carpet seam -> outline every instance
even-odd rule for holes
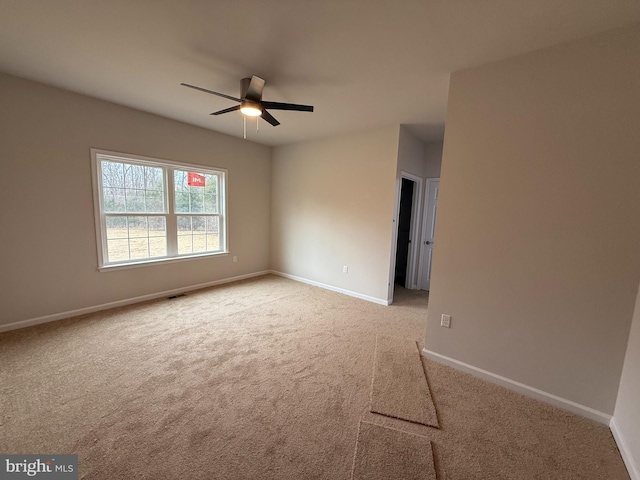
[[[440,429],[440,427],[438,426],[428,424],[413,420],[411,420],[397,416],[392,415],[377,411],[370,408],[370,412],[377,415],[385,416],[385,417],[399,420],[407,422],[412,424],[424,426],[432,428]]]
[[[416,341],[416,346],[418,350],[418,355],[420,359],[420,362],[425,379],[431,400],[431,402],[433,405],[437,424],[436,426],[428,425],[429,426],[440,430],[440,420],[438,412],[438,408],[434,398],[431,386],[427,372],[427,365],[423,362],[423,358],[426,358],[422,354],[422,349],[418,341]]]
[[[406,431],[393,427],[381,425],[364,420],[360,420],[360,424],[364,423],[370,425],[377,427],[384,428],[395,431],[405,434],[417,437],[428,440],[431,442],[431,437],[424,435],[422,435],[411,432]]]
[[[351,473],[350,479],[353,480],[355,470],[357,455],[359,443],[361,428],[361,426],[363,422],[361,419],[358,424],[357,436],[356,437],[354,452],[353,457]]]
[[[376,363],[378,352],[378,345],[379,337],[377,334],[375,337],[374,352],[374,356],[372,365],[371,380],[370,384],[369,407],[369,411],[372,411],[374,386],[376,374]]]

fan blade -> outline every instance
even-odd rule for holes
[[[184,83],[179,84],[183,86],[184,86],[198,90],[225,98],[238,102],[242,101],[241,100],[235,97],[234,97],[224,94],[192,85]]]
[[[315,107],[308,105],[303,105],[286,103],[276,102],[263,101],[262,104],[264,108],[279,110],[287,110],[298,111],[313,112]]]
[[[247,91],[244,98],[258,102],[261,100],[262,96],[263,88],[264,88],[265,80],[255,75],[254,74],[251,78]]]
[[[242,106],[238,105],[226,109],[211,113],[210,115],[219,115],[230,112],[239,110],[241,107]]]
[[[270,113],[263,109],[262,112],[261,117],[270,124],[275,127],[276,126],[280,125],[280,122],[275,119]]]

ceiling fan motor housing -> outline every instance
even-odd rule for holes
[[[250,84],[251,78],[244,78],[240,80],[240,98],[243,99],[246,97],[248,89]],[[256,99],[259,100],[261,99]]]
[[[242,79],[240,84],[241,90],[241,100],[247,99],[256,102],[261,102],[262,98],[262,95],[265,83],[265,80],[260,77],[254,75],[251,77]]]

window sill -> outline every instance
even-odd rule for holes
[[[229,251],[220,252],[188,255],[177,257],[153,259],[149,260],[102,266],[98,267],[99,272],[103,272],[126,269],[143,267],[155,265],[161,265],[171,263],[181,262],[214,257],[223,256],[229,256]]]

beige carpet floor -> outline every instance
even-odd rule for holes
[[[384,480],[391,479],[414,480],[437,480],[433,457],[431,442],[428,438],[394,429],[364,422],[360,422],[353,468],[352,480]]]
[[[394,337],[382,336],[377,336],[376,341],[373,377],[371,391],[371,412],[408,421],[438,428],[437,413],[429,389],[421,359],[419,347],[416,341]]]
[[[432,443],[437,479],[628,479],[609,429],[602,425],[559,410],[430,361],[424,361],[440,425],[440,430],[368,412],[375,338],[376,334],[423,341],[428,296],[425,292],[399,291],[396,305],[385,307],[273,276],[268,276],[191,293],[173,300],[160,300],[0,334],[0,451],[4,453],[78,453],[82,479],[350,479],[360,420],[427,437]]]

